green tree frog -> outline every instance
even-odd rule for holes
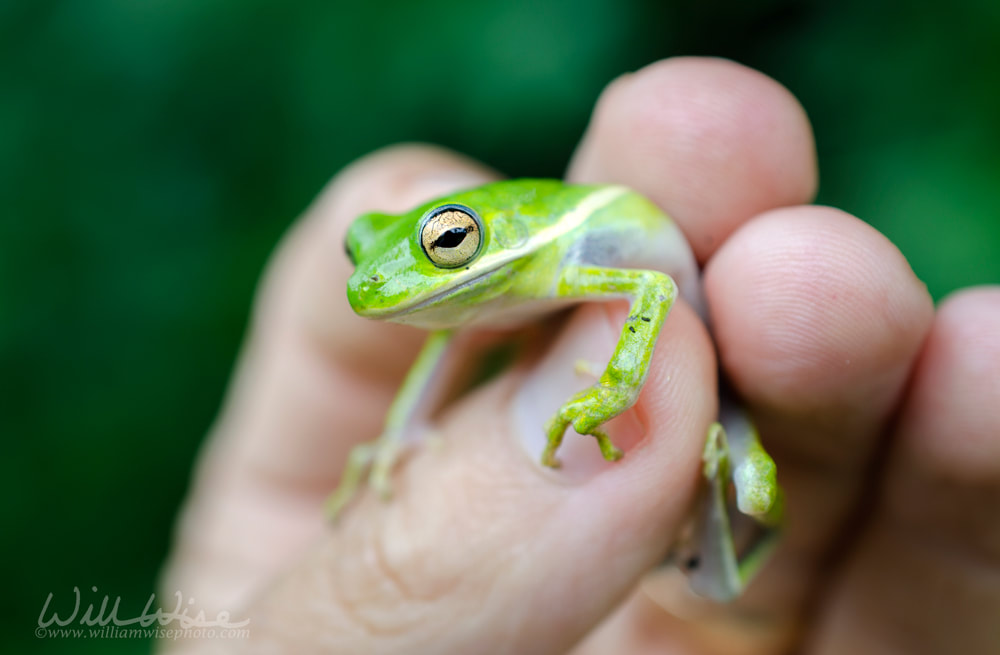
[[[348,282],[347,294],[352,309],[361,316],[417,326],[432,331],[389,410],[380,438],[353,448],[339,487],[328,500],[327,513],[334,518],[350,500],[366,472],[369,485],[384,497],[390,493],[390,477],[408,426],[418,415],[435,381],[456,328],[515,326],[575,303],[626,298],[632,305],[610,362],[593,385],[568,399],[544,427],[547,441],[540,463],[557,468],[557,452],[568,428],[593,437],[606,460],[617,460],[623,456],[601,426],[634,404],[645,381],[657,338],[679,291],[704,316],[697,266],[679,227],[648,199],[623,186],[574,185],[548,179],[522,179],[496,182],[432,201],[399,216],[372,212],[355,219],[346,236],[346,252],[356,268]],[[693,534],[682,558],[697,592],[723,601],[737,596],[762,561],[780,520],[783,503],[773,461],[761,447],[754,427],[733,404],[723,402],[720,420],[709,428],[703,458],[703,484]],[[739,555],[730,521],[731,486],[738,511],[766,529],[756,531],[761,537]]]

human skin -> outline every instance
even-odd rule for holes
[[[435,422],[433,442],[414,451],[397,469],[389,503],[365,493],[331,526],[320,511],[353,445],[377,437],[385,411],[425,333],[352,315],[343,290],[351,269],[342,251],[343,236],[352,218],[368,210],[401,211],[433,197],[495,179],[497,174],[461,156],[430,146],[397,146],[367,156],[338,175],[286,238],[265,275],[230,393],[197,466],[162,585],[164,594],[180,591],[210,615],[221,609],[249,622],[250,639],[164,643],[168,652],[495,653],[810,653],[981,653],[997,645],[1000,633],[1000,288],[958,291],[935,307],[895,246],[864,222],[836,209],[808,205],[818,182],[809,121],[795,99],[775,81],[729,61],[687,58],[663,61],[615,81],[605,90],[566,176],[572,182],[624,183],[645,194],[679,222],[702,265],[714,336],[723,369],[757,419],[787,495],[787,527],[782,544],[744,598],[730,606],[700,609],[680,618],[665,613],[638,585],[680,531],[696,487],[701,445],[715,411],[716,355],[706,329],[691,309],[680,302],[666,321],[640,401],[609,432],[627,451],[621,462],[593,464],[590,440],[567,435],[561,472],[539,466],[545,415],[532,415],[539,393],[563,399],[580,386],[570,373],[578,359],[611,351],[626,308],[592,303],[573,310],[553,337],[529,331],[518,365],[447,405]]]

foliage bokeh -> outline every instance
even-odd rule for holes
[[[511,175],[560,176],[602,87],[616,75],[664,57],[682,54],[722,55],[761,69],[796,92],[812,118],[818,142],[822,181],[819,201],[847,209],[872,223],[897,243],[937,299],[961,285],[1000,281],[1000,41],[1000,4],[989,0],[959,0],[953,3],[760,0],[677,1],[559,0],[476,3],[448,0],[343,3],[306,0],[285,5],[257,0],[28,0],[0,4],[0,427],[5,452],[0,480],[6,530],[2,553],[7,580],[0,625],[10,652],[147,652],[149,642],[132,640],[39,640],[33,636],[40,609],[51,591],[55,610],[69,609],[74,585],[91,598],[122,596],[121,616],[138,613],[152,590],[199,443],[214,417],[239,345],[257,277],[281,235],[333,173],[353,159],[382,145],[407,140],[433,141],[469,154]]]

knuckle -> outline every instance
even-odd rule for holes
[[[461,596],[456,590],[462,579],[447,567],[442,567],[431,546],[425,540],[408,538],[399,530],[388,527],[386,521],[378,521],[354,533],[350,541],[331,561],[333,573],[328,582],[331,586],[330,594],[357,632],[369,638],[385,638],[404,634],[433,633],[448,626],[434,619],[444,620],[453,613],[443,606]]]

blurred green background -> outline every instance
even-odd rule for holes
[[[152,590],[197,447],[216,411],[242,335],[257,276],[283,232],[336,170],[374,148],[405,139],[437,142],[475,156],[511,175],[560,175],[601,88],[616,75],[678,53],[721,55],[761,69],[796,92],[814,121],[821,164],[821,202],[842,207],[870,221],[898,244],[937,299],[962,285],[1000,281],[1000,4],[996,0],[932,2],[741,0],[654,2],[613,0],[324,2],[273,3],[262,0],[34,0],[0,4],[0,413],[4,578],[0,624],[7,652],[145,653],[151,644],[140,640],[39,640],[33,634],[46,595],[53,592],[55,609],[69,610],[74,586],[122,597],[122,617],[138,614]]]

